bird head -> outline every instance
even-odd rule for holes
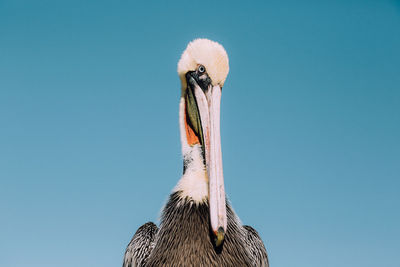
[[[223,242],[226,231],[227,222],[225,196],[222,163],[222,159],[220,135],[220,113],[221,91],[229,70],[229,62],[227,54],[224,48],[218,43],[205,39],[197,39],[189,43],[178,64],[178,73],[181,80],[182,90],[182,97],[185,101],[185,110],[184,119],[187,146],[201,145],[205,169],[208,180],[208,194],[210,213],[210,220],[211,228],[215,238],[215,246],[220,246]]]
[[[206,39],[196,39],[189,43],[185,51],[184,51],[178,64],[178,73],[180,77],[182,84],[182,89],[185,90],[187,81],[186,78],[186,74],[191,71],[197,71],[201,64],[205,69],[205,74],[210,78],[212,85],[218,85],[222,88],[223,86],[229,71],[229,62],[227,54],[223,46],[216,42]]]

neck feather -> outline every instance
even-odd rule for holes
[[[182,96],[180,103],[179,121],[182,147],[183,160],[184,168],[184,172],[181,178],[176,186],[173,191],[179,193],[181,197],[189,197],[194,201],[199,203],[207,200],[208,196],[208,179],[206,169],[205,169],[202,151],[200,144],[196,144],[192,146],[188,144],[185,127],[185,100]]]

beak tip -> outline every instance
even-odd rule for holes
[[[217,247],[221,246],[224,241],[225,236],[225,232],[223,228],[224,227],[219,227],[217,231],[215,233],[214,231],[215,237],[215,243],[216,247]]]

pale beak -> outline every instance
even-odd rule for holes
[[[209,199],[210,217],[211,229],[215,236],[215,245],[218,247],[223,243],[227,227],[226,202],[225,197],[223,172],[221,146],[220,129],[220,115],[221,89],[219,85],[209,86],[205,92],[201,88],[193,78],[189,76],[188,79],[188,83],[193,91],[197,104],[198,111],[200,116],[203,139],[203,146],[206,166],[209,183]]]

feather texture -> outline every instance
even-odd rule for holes
[[[216,248],[213,244],[213,236],[210,230],[208,201],[201,203],[195,202],[189,198],[182,198],[179,192],[172,193],[166,205],[163,209],[159,231],[153,223],[148,223],[140,227],[129,244],[125,254],[124,267],[148,267],[152,266],[181,267],[187,266],[202,267],[216,266],[221,267],[253,266],[268,267],[267,253],[263,244],[256,231],[249,226],[242,226],[239,220],[227,201],[227,207],[228,225],[224,243],[222,248]]]
[[[124,258],[123,267],[136,267],[145,266],[148,258],[151,252],[154,247],[155,243],[154,244],[156,233],[157,235],[158,230],[157,226],[153,222],[149,222],[139,227],[131,240],[126,249]]]
[[[251,257],[253,260],[253,266],[268,267],[269,263],[266,249],[265,248],[263,242],[258,234],[258,233],[253,227],[246,225],[242,227],[247,231],[247,245],[250,249]]]

